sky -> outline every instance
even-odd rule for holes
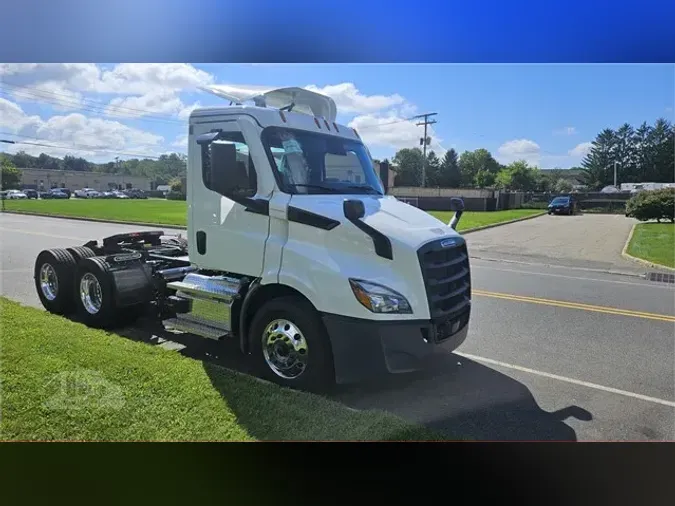
[[[675,65],[556,65],[358,64],[128,64],[21,64],[0,64],[0,138],[34,144],[0,144],[0,151],[13,152],[21,150],[36,155],[42,152],[59,157],[70,154],[98,162],[186,151],[187,118],[194,108],[222,104],[222,99],[198,89],[205,84],[228,84],[306,87],[333,97],[337,105],[339,122],[356,128],[375,158],[392,158],[398,149],[418,146],[424,129],[408,118],[418,114],[435,112],[436,123],[430,128],[431,148],[440,156],[453,147],[458,153],[485,147],[503,164],[522,159],[542,168],[568,168],[579,164],[596,135],[604,128],[617,128],[625,122],[635,126],[662,118],[675,120]]]

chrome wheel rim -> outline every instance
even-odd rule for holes
[[[80,280],[80,299],[86,311],[91,314],[96,314],[100,311],[102,304],[102,292],[100,284],[97,278],[92,273],[85,273]]]
[[[298,327],[290,321],[285,319],[277,319],[268,324],[262,335],[262,346],[264,358],[269,368],[278,376],[285,379],[295,379],[302,375],[307,368],[308,348],[306,340]]]
[[[40,280],[40,288],[45,298],[51,301],[56,299],[58,292],[58,279],[55,270],[51,264],[46,263],[41,266],[39,278]]]

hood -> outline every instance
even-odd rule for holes
[[[349,199],[357,199],[364,202],[365,214],[362,221],[384,234],[392,240],[417,248],[426,242],[444,237],[452,237],[460,235],[445,223],[424,211],[398,200],[391,196],[381,197],[359,194],[357,195],[294,195],[289,205],[334,219],[342,223],[346,221],[343,211],[343,201]]]

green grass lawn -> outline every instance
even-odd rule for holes
[[[0,420],[0,440],[154,440],[231,440],[427,440],[441,438],[425,429],[383,412],[367,411],[356,412],[323,397],[284,389],[214,365],[200,362],[170,351],[94,329],[0,297],[0,328],[3,328],[1,381],[2,389],[2,416]]]
[[[172,201],[159,199],[137,200],[123,200],[71,199],[69,200],[5,200],[5,208],[10,211],[29,211],[46,215],[72,217],[84,217],[111,220],[152,223],[182,227],[186,227],[186,218],[187,204],[183,201]],[[524,209],[490,212],[464,212],[458,227],[459,231],[466,230],[472,228],[511,220],[542,213],[542,210]],[[447,223],[455,213],[434,210],[431,214]]]
[[[459,232],[469,229],[504,222],[535,215],[542,214],[542,210],[532,209],[516,209],[512,210],[487,212],[464,212],[457,228]],[[447,224],[455,212],[442,211],[432,211],[429,213]]]
[[[637,225],[634,232],[627,250],[629,255],[672,268],[675,267],[675,224],[669,223],[642,223]]]
[[[186,226],[186,219],[187,205],[185,201],[175,201],[160,199],[137,200],[131,199],[110,200],[104,199],[78,199],[72,198],[68,200],[4,200],[5,209],[11,211],[29,211],[51,216],[82,217],[109,220],[154,223],[165,225]]]

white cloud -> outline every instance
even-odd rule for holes
[[[177,148],[182,152],[187,152],[188,136],[187,134],[182,134],[178,136],[177,136],[175,140],[172,144],[172,146]]]
[[[579,144],[569,151],[568,153],[570,156],[582,158],[582,157],[586,156],[592,147],[592,142],[584,142]]]
[[[170,63],[166,64],[158,63],[145,64],[131,63],[123,63],[115,66],[112,70],[103,72],[93,91],[104,93],[131,94],[140,95],[156,92],[159,88],[177,91],[184,90],[193,90],[202,85],[211,84],[214,79],[212,75],[189,64],[181,63]]]
[[[106,109],[106,114],[117,117],[127,117],[131,118],[154,114],[172,116],[177,114],[184,109],[185,105],[173,90],[161,88],[159,88],[143,95],[137,96],[118,97],[111,100]]]
[[[162,136],[125,125],[117,121],[98,118],[90,118],[78,113],[53,116],[45,120],[37,116],[28,116],[19,105],[4,99],[0,98],[0,126],[22,136],[16,139],[43,145],[22,144],[8,145],[6,149],[11,152],[23,150],[30,154],[37,155],[43,152],[55,156],[63,156],[67,154],[85,157],[91,160],[109,159],[118,154],[128,153],[132,154],[154,156],[161,151],[164,140]]]
[[[149,114],[178,115],[182,119],[186,118],[185,108],[194,107],[184,105],[179,96],[179,92],[196,90],[199,86],[212,83],[214,79],[212,75],[189,64],[181,63],[157,64],[124,63],[116,65],[111,69],[103,70],[95,64],[0,64],[0,76],[17,98],[47,102],[63,110],[80,108],[81,93],[90,93],[122,95],[111,100],[105,113],[119,117],[137,117]]]
[[[196,102],[190,105],[184,105],[182,109],[180,110],[178,114],[178,118],[181,120],[187,120],[194,109],[201,107],[201,103],[200,102]]]
[[[420,127],[400,116],[395,114],[391,114],[385,116],[368,114],[355,117],[347,126],[356,129],[366,144],[370,145],[390,148],[394,149],[409,148],[419,146],[419,139],[423,136],[423,131]],[[436,141],[442,141],[440,138]]]
[[[28,116],[19,105],[15,103],[0,97],[0,129],[14,133],[18,133],[22,131],[36,128],[40,125],[42,121],[39,116]]]
[[[363,114],[372,113],[393,107],[393,106],[402,105],[406,102],[403,97],[397,94],[389,95],[363,95],[354,84],[349,82],[344,82],[334,85],[330,85],[320,88],[315,85],[309,85],[305,87],[306,89],[329,96],[336,102],[338,113],[342,114],[357,113]]]
[[[517,160],[524,160],[531,164],[539,164],[541,147],[535,142],[528,139],[514,139],[516,140],[507,141],[498,148],[498,154],[497,159],[502,163],[507,164]]]
[[[556,135],[561,135],[570,136],[574,135],[578,133],[575,127],[571,126],[561,128],[554,131],[555,136]]]

